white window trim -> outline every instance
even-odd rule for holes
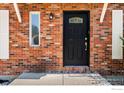
[[[29,17],[29,38],[30,46],[35,47],[39,47],[40,45],[40,12],[38,11],[30,11],[29,14],[30,12]],[[31,41],[32,43],[32,26],[31,15],[33,14],[38,14],[39,16],[39,44],[37,45],[32,45]]]

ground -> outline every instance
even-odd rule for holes
[[[109,85],[111,84],[107,82],[103,77],[96,73],[92,73],[86,74],[88,73],[84,74],[86,73],[82,74],[66,74],[68,73],[62,74],[63,73],[58,74],[40,73],[24,73],[22,74],[9,85]]]

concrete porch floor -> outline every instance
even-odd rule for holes
[[[19,77],[12,82],[11,83],[10,85],[112,85],[106,81],[101,75],[95,73],[94,75],[93,73],[87,74],[53,74],[37,73],[22,73]]]

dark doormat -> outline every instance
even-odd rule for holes
[[[8,85],[15,79],[16,79],[17,76],[11,75],[0,75],[0,85]]]
[[[47,74],[43,73],[23,73],[17,78],[20,79],[39,79]]]

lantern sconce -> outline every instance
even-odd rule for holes
[[[54,15],[53,15],[52,11],[49,15],[49,20],[53,20]]]

